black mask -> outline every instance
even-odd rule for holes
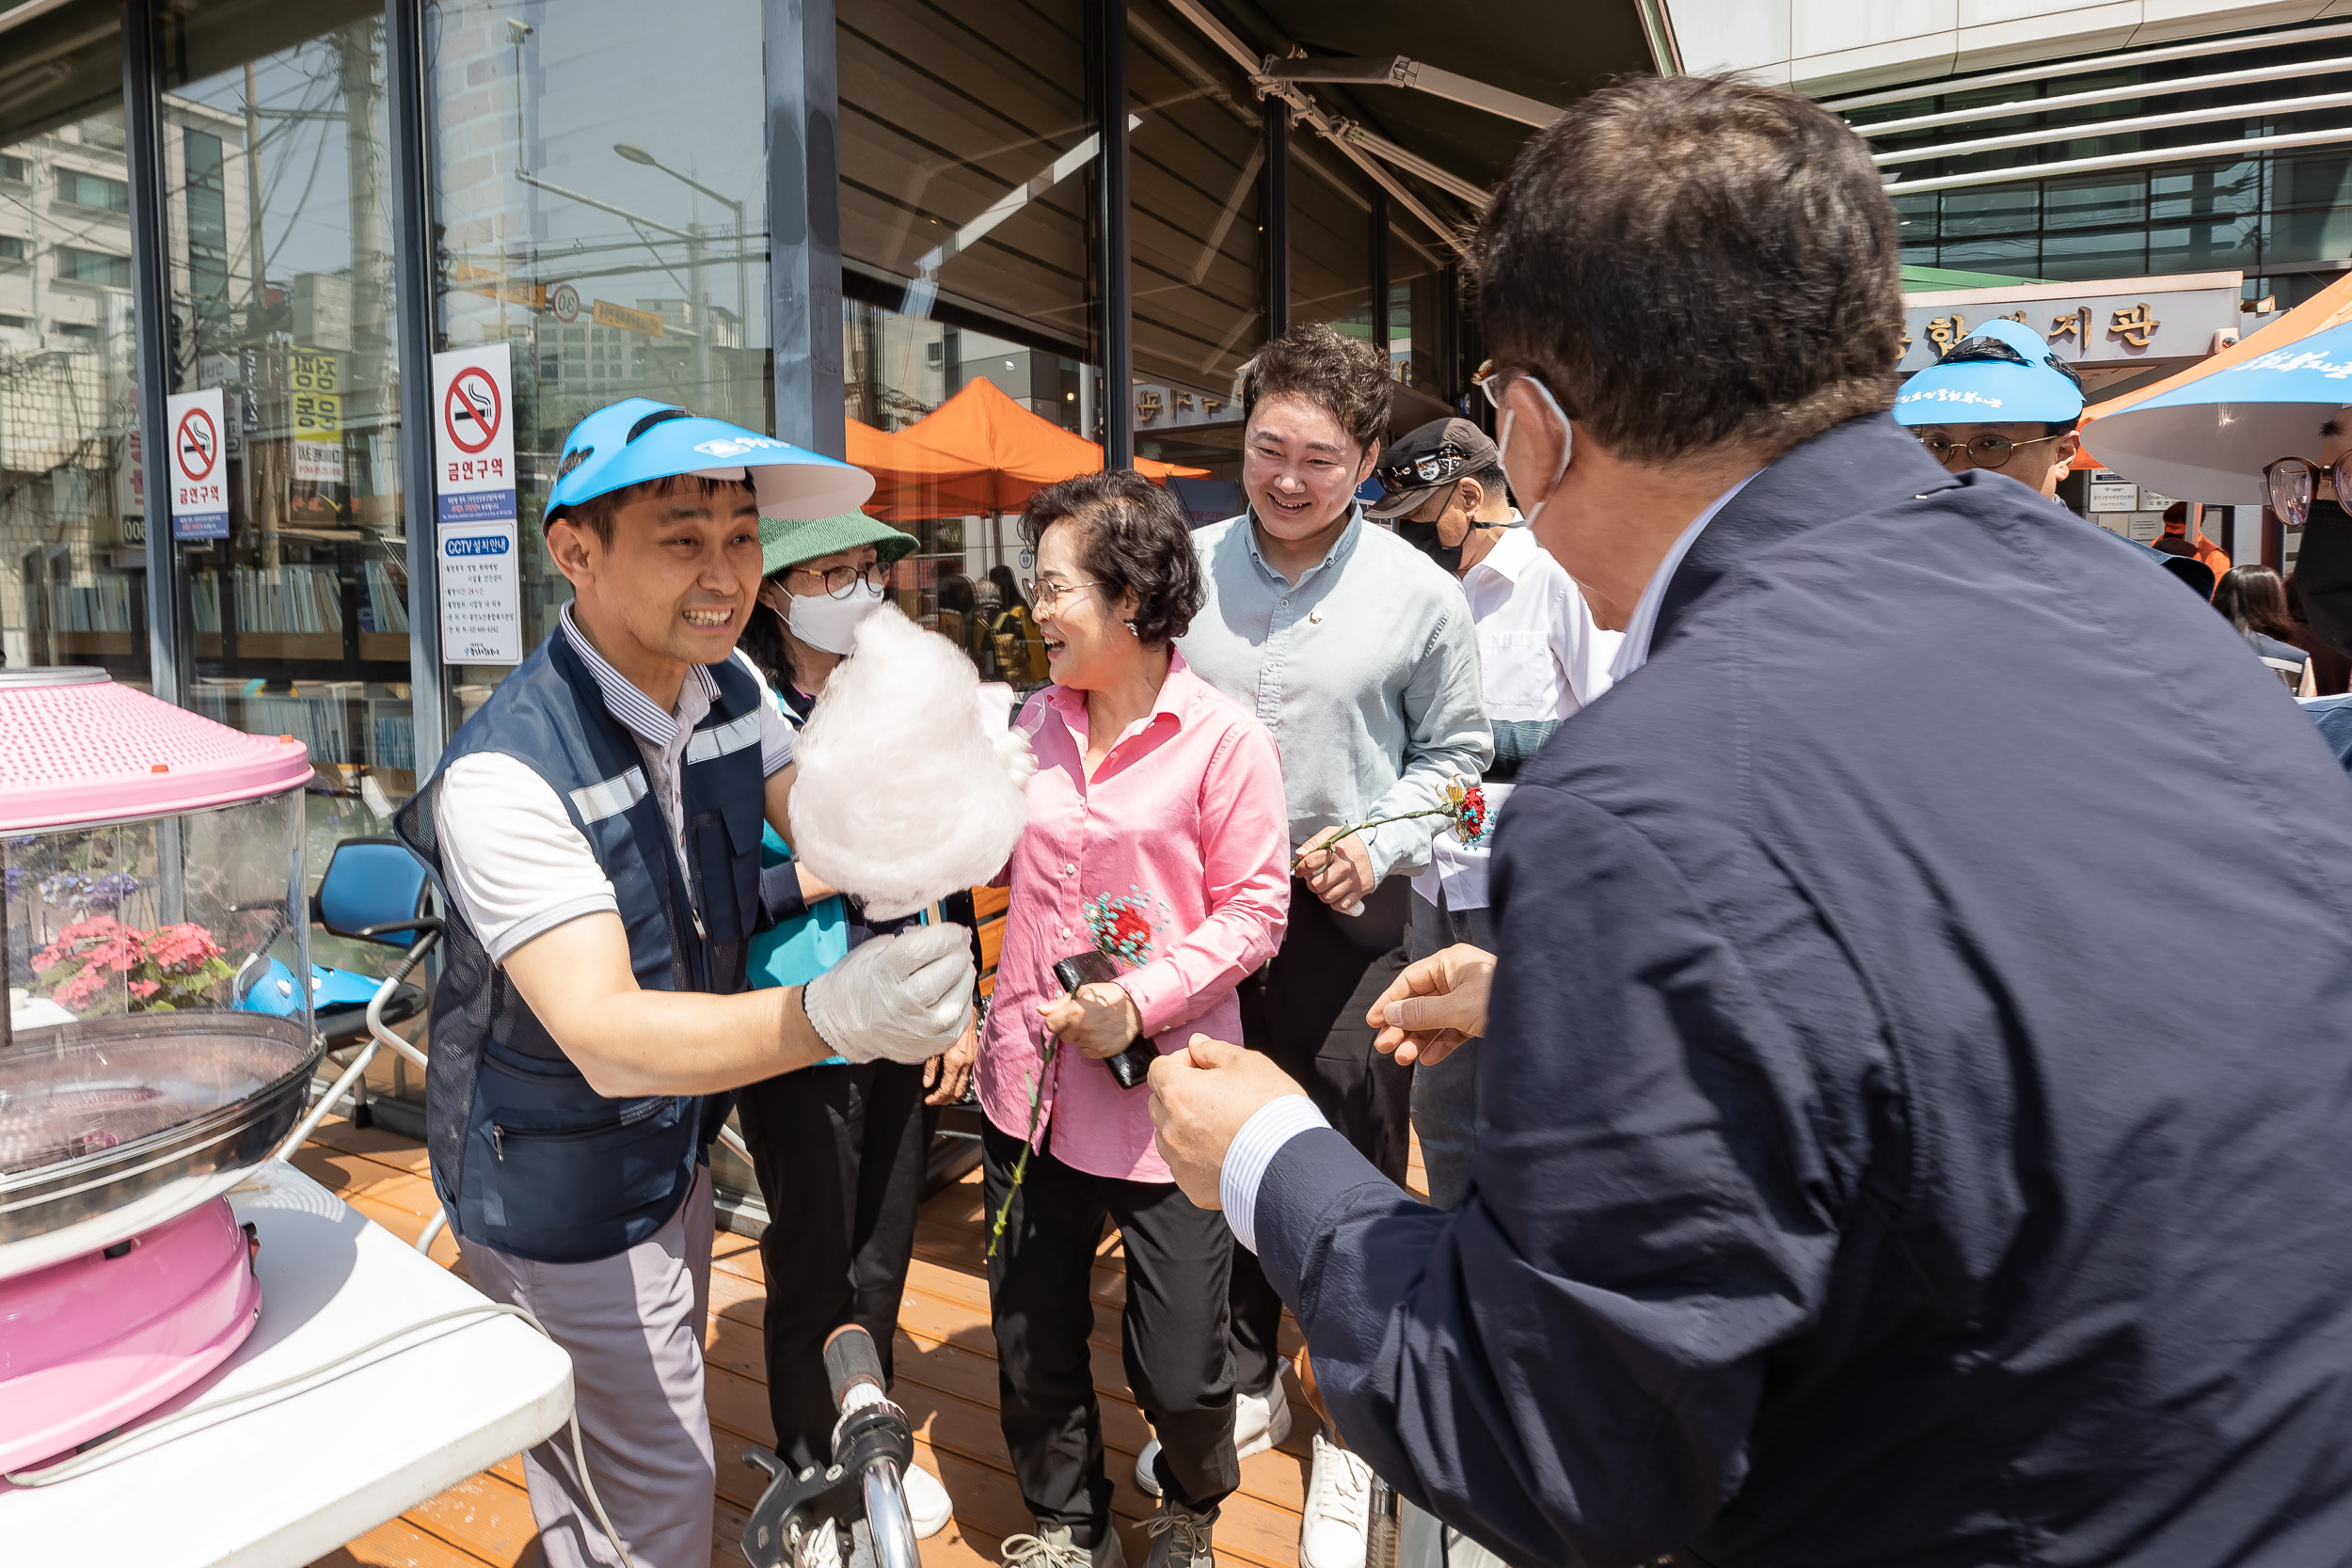
[[[1438,523],[1398,519],[1393,526],[1397,534],[1435,562],[1451,575],[1460,575],[1463,545],[1445,546],[1441,541]]]

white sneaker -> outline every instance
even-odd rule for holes
[[[1302,1526],[1297,1557],[1299,1568],[1363,1568],[1367,1553],[1373,1473],[1362,1458],[1329,1442],[1319,1432],[1313,1439],[1312,1467],[1302,1513]]]
[[[919,1539],[931,1537],[946,1528],[953,1516],[952,1499],[941,1481],[921,1466],[910,1464],[901,1478],[901,1488],[915,1535]]]
[[[1238,1392],[1235,1402],[1235,1442],[1237,1458],[1247,1458],[1279,1445],[1289,1435],[1292,1426],[1291,1407],[1284,1392],[1282,1368],[1278,1364],[1274,1380],[1266,1388],[1257,1393]],[[1147,1495],[1157,1498],[1163,1494],[1154,1469],[1161,1444],[1155,1434],[1137,1457],[1135,1484]]]

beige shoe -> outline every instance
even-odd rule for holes
[[[1000,1544],[1000,1560],[1005,1568],[1126,1568],[1122,1548],[1115,1520],[1107,1523],[1103,1539],[1090,1551],[1074,1545],[1071,1527],[1040,1525],[1036,1533],[1008,1536]]]

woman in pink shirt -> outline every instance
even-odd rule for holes
[[[1010,1191],[1048,1033],[1061,1043],[1043,1077],[1039,1139],[989,1271],[1003,1430],[1037,1532],[1004,1542],[1006,1562],[1025,1568],[1097,1568],[1125,1560],[1114,1528],[1087,1340],[1093,1323],[1088,1278],[1106,1219],[1122,1233],[1128,1285],[1122,1335],[1129,1385],[1160,1435],[1161,1515],[1152,1522],[1151,1568],[1209,1568],[1216,1507],[1238,1483],[1227,1298],[1232,1241],[1221,1215],[1194,1207],[1179,1191],[1155,1148],[1147,1088],[1122,1089],[1105,1062],[1140,1037],[1175,1051],[1197,1030],[1226,1039],[1241,1027],[1233,988],[1276,951],[1286,920],[1290,882],[1287,809],[1276,748],[1264,726],[1190,672],[1173,646],[1205,598],[1200,567],[1182,513],[1166,491],[1129,472],[1086,475],[1037,492],[1022,523],[1038,562],[1031,593],[1053,681],[1023,712],[1040,767],[1027,790],[1028,826],[1009,865],[1010,906],[976,1077],[991,1126],[983,1137],[986,1204],[992,1216]],[[1053,966],[1091,947],[1082,904],[1104,895],[1143,899],[1155,927],[1145,962],[1065,993]]]

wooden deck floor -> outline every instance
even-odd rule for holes
[[[995,1561],[999,1539],[1032,1528],[1010,1471],[995,1413],[996,1370],[982,1264],[982,1208],[977,1172],[934,1196],[922,1211],[896,1346],[896,1397],[915,1424],[918,1461],[942,1478],[956,1501],[956,1522],[923,1545],[924,1568],[972,1568]],[[713,1568],[742,1568],[739,1533],[760,1480],[739,1461],[746,1445],[771,1446],[760,1330],[766,1285],[755,1243],[723,1232],[717,1238],[707,1338],[707,1398],[719,1462]],[[320,1568],[516,1568],[537,1561],[536,1539],[517,1456],[445,1492],[321,1560]],[[435,1211],[422,1145],[378,1128],[360,1130],[333,1118],[294,1162],[370,1219],[412,1243]],[[1219,1560],[1261,1568],[1293,1568],[1313,1421],[1301,1407],[1284,1446],[1242,1463],[1242,1489],[1225,1506],[1216,1535]],[[1149,1544],[1136,1526],[1157,1506],[1132,1485],[1133,1460],[1149,1432],[1125,1386],[1118,1333],[1125,1282],[1118,1238],[1106,1237],[1093,1277],[1093,1365],[1128,1560],[1139,1565]],[[436,1260],[454,1267],[457,1248],[444,1231],[432,1251]],[[1423,1184],[1416,1149],[1413,1185]]]

